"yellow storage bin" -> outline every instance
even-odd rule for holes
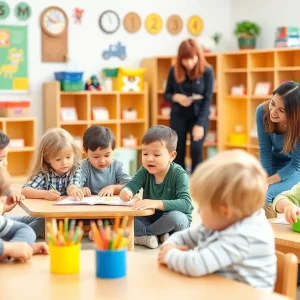
[[[233,133],[229,134],[229,143],[233,145],[240,146],[247,144],[247,134],[241,133]]]
[[[128,92],[126,91],[131,91],[138,92],[143,90],[144,88],[144,74],[146,70],[145,68],[139,68],[131,69],[123,68],[119,68],[117,77],[113,78],[113,90],[121,91]]]

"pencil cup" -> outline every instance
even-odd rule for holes
[[[76,244],[72,246],[67,246],[63,247],[50,245],[49,247],[50,255],[50,267],[51,273],[58,274],[65,274],[78,273],[80,270],[80,254],[81,244]]]
[[[114,279],[118,278],[125,277],[127,272],[127,249],[122,249],[118,250],[96,250],[96,274],[97,278],[110,279]]]

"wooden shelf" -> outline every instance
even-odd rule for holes
[[[170,120],[170,116],[158,115],[157,114],[157,119],[160,120]]]
[[[259,149],[259,146],[257,145],[248,145],[248,148],[253,149]]]
[[[232,68],[230,69],[225,69],[224,72],[227,73],[244,73],[248,71],[247,68]]]
[[[253,99],[269,99],[273,97],[273,95],[271,94],[269,95],[250,95],[250,98]]]
[[[277,71],[300,71],[300,66],[287,66],[285,67],[277,67]]]
[[[15,148],[11,148],[10,146],[9,151],[10,152],[26,152],[35,151],[35,147],[31,147]]]
[[[209,120],[213,121],[217,121],[218,119],[218,117],[216,116],[213,116],[209,117]]]
[[[226,143],[225,142],[225,146],[229,148],[244,148],[244,149],[248,148],[248,144],[242,145],[238,145]]]
[[[232,100],[238,99],[247,100],[248,96],[246,95],[227,95],[226,98],[229,99],[234,99]]]
[[[217,147],[218,145],[218,143],[204,142],[203,146],[206,147]]]
[[[273,72],[275,70],[274,67],[268,67],[264,68],[251,68],[249,69],[251,73],[252,72]]]
[[[68,131],[72,136],[82,138],[87,128],[93,125],[102,125],[111,129],[115,136],[117,148],[122,146],[121,138],[124,136],[132,135],[137,138],[139,146],[136,148],[140,149],[141,141],[143,135],[148,128],[149,115],[148,108],[148,86],[146,82],[143,91],[137,92],[128,92],[114,91],[110,92],[102,91],[91,91],[69,92],[60,91],[60,87],[59,82],[45,82],[43,91],[44,101],[45,129],[56,127],[61,127]],[[60,120],[60,111],[61,107],[75,107],[78,117],[78,121],[67,122]],[[104,107],[108,110],[110,120],[93,120],[93,108]],[[122,111],[131,108],[137,110],[138,120],[125,120],[121,119]]]

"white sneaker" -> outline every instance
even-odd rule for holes
[[[149,236],[136,236],[134,237],[134,241],[135,245],[142,245],[152,249],[154,249],[158,247],[158,240],[157,236],[153,235]]]
[[[163,234],[162,234],[158,237],[160,242],[163,243],[168,239],[170,235],[168,234],[170,233],[165,233]]]

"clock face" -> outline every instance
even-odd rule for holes
[[[120,19],[117,13],[111,10],[106,10],[108,11],[104,11],[100,16],[99,21],[99,25],[102,31],[103,31],[106,33],[111,34],[117,31],[120,26]]]
[[[61,9],[56,8],[52,8],[47,10],[46,10],[42,17],[42,26],[45,31],[51,35],[57,36],[64,32],[67,26],[67,18],[65,14]]]

